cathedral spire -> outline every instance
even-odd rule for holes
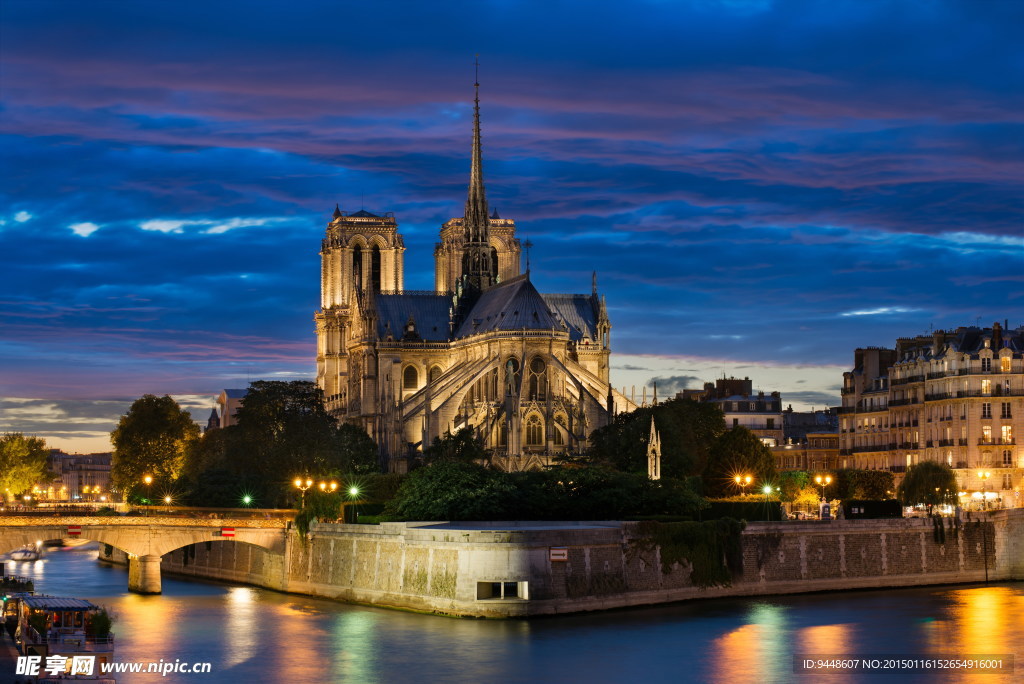
[[[494,283],[496,278],[492,261],[489,239],[488,210],[482,173],[482,153],[481,149],[478,63],[478,59],[475,63],[476,69],[474,108],[474,119],[471,174],[464,216],[465,247],[463,272],[470,284],[481,290]]]

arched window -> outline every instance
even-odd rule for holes
[[[382,290],[381,256],[381,251],[379,246],[375,245],[372,249],[371,256],[370,287],[376,290]]]
[[[528,419],[526,427],[526,446],[541,446],[543,443],[543,429],[540,418],[535,414]]]
[[[565,419],[559,414],[555,419],[555,424],[553,428],[553,442],[555,446],[564,446],[565,442],[563,435],[563,430],[567,431],[565,424]]]
[[[418,386],[418,370],[412,365],[406,367],[403,373],[403,388],[406,390],[415,390]]]
[[[442,370],[440,366],[432,366],[429,372],[428,378],[428,382],[432,384],[441,376]]]
[[[529,369],[530,373],[529,380],[529,393],[528,398],[534,400],[542,400],[546,399],[547,386],[546,369],[546,365],[543,359],[539,356],[534,356],[530,363]]]

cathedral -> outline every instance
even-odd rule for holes
[[[610,325],[604,298],[598,294],[595,274],[590,294],[540,294],[520,265],[521,244],[515,235],[515,222],[488,211],[482,168],[478,82],[475,96],[470,180],[463,218],[452,218],[442,226],[435,250],[435,291],[404,290],[404,245],[394,214],[334,211],[321,247],[321,308],[315,315],[317,339],[317,383],[324,393],[328,411],[339,420],[362,426],[380,447],[382,463],[390,471],[405,472],[408,462],[439,437],[471,425],[481,436],[495,466],[505,470],[525,470],[549,465],[556,456],[583,451],[593,430],[607,424],[617,412],[632,410],[636,405],[609,385]]]

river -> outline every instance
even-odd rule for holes
[[[880,657],[897,654],[910,658],[988,654],[1016,655],[1017,677],[1024,671],[1024,582],[742,599],[716,599],[659,607],[521,621],[455,619],[357,606],[243,586],[164,578],[162,596],[128,594],[126,569],[96,562],[96,548],[58,549],[36,563],[8,563],[8,572],[34,578],[37,592],[86,598],[115,612],[116,661],[212,662],[210,674],[119,675],[120,682],[179,682],[231,684],[345,682],[723,682],[986,682],[1023,681],[1010,675],[929,672],[901,673],[795,674],[794,655]]]

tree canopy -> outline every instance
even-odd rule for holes
[[[13,498],[30,489],[36,484],[51,480],[53,476],[48,470],[47,465],[48,449],[44,440],[37,437],[26,437],[21,433],[5,433],[0,440],[0,501]]]
[[[661,437],[662,449],[661,472],[664,477],[681,478],[704,473],[712,445],[725,432],[724,415],[715,404],[697,402],[687,399],[673,399],[652,407],[640,408],[632,412],[618,415],[612,423],[594,431],[591,436],[591,461],[606,463],[620,470],[639,474],[647,471],[646,445],[652,417]]]
[[[906,505],[926,504],[930,510],[932,506],[949,501],[955,496],[958,489],[955,474],[947,465],[930,461],[924,461],[909,468],[899,487],[899,498]]]
[[[180,486],[192,505],[237,506],[243,496],[249,495],[256,506],[292,506],[295,493],[290,483],[297,477],[344,479],[350,475],[365,475],[379,472],[378,448],[362,428],[349,424],[340,424],[326,412],[321,391],[314,383],[306,381],[258,381],[251,384],[236,415],[237,425],[208,431],[190,449]]]
[[[179,476],[185,463],[185,455],[191,443],[199,437],[199,429],[188,412],[184,410],[169,396],[158,397],[149,393],[134,402],[127,413],[122,416],[117,427],[110,435],[114,448],[111,473],[112,485],[127,493],[142,486],[142,479],[146,474],[159,481],[172,481]]]
[[[402,483],[397,495],[388,505],[387,514],[405,520],[609,520],[641,515],[694,515],[705,503],[681,481],[668,479],[653,481],[644,476],[621,472],[603,466],[559,467],[536,471],[504,473],[471,462],[448,460],[434,463],[409,474]]]
[[[473,427],[469,426],[459,429],[454,435],[449,432],[445,433],[443,437],[435,437],[432,444],[424,451],[423,460],[428,463],[440,461],[451,461],[474,462],[488,459],[489,455],[487,451],[483,446]]]
[[[703,475],[705,495],[712,497],[728,496],[736,493],[734,478],[737,475],[752,475],[754,482],[753,487],[759,487],[766,483],[775,483],[775,471],[774,458],[769,449],[749,429],[742,427],[734,427],[721,435],[712,446]]]

